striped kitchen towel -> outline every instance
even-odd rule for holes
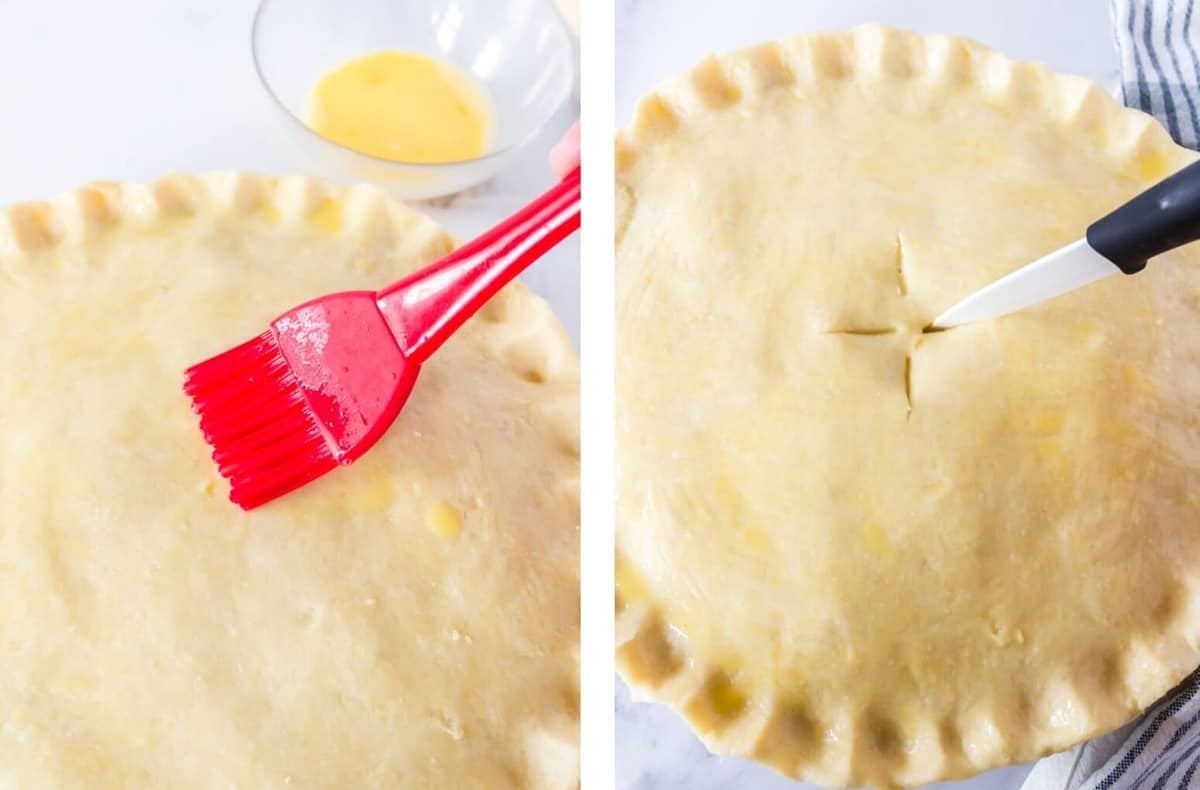
[[[1200,787],[1200,671],[1153,706],[1137,721],[1109,735],[1095,739],[1073,750],[1046,758],[1036,763],[1021,790],[1187,790]]]
[[[1120,60],[1122,98],[1125,104],[1145,111],[1159,118],[1177,142],[1195,150],[1200,142],[1200,11],[1195,0],[1110,0],[1116,46]]]
[[[1115,732],[1036,763],[1021,790],[1200,790],[1200,669],[1137,720]],[[1121,97],[1125,104],[1157,116],[1177,142],[1194,149],[1200,142],[1200,10],[1196,9],[1199,0],[1111,0],[1111,12],[1121,74]]]

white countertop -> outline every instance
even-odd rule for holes
[[[0,34],[0,91],[5,106],[0,134],[0,204],[49,196],[95,179],[146,180],[179,171],[199,172],[237,168],[276,174],[307,171],[303,149],[293,146],[294,134],[262,89],[251,60],[250,33],[256,0],[47,0],[43,2],[5,4]],[[579,113],[574,100],[560,112],[542,138],[528,145],[500,177],[445,204],[412,204],[435,217],[464,241],[490,227],[552,184],[545,153]],[[523,274],[523,281],[549,300],[578,346],[579,336],[579,242],[576,234]]]
[[[658,81],[686,69],[711,51],[733,48],[795,32],[842,28],[864,22],[883,22],[931,33],[966,34],[1016,57],[1045,62],[1056,70],[1086,76],[1112,89],[1117,83],[1118,64],[1108,17],[1108,3],[1097,0],[1009,0],[1003,3],[966,0],[741,0],[734,2],[695,2],[691,0],[616,0],[616,107],[619,126],[628,122],[635,101]],[[759,765],[710,755],[677,714],[659,705],[633,702],[626,687],[617,681],[617,790],[798,790],[812,786],[790,781]],[[1007,790],[1021,786],[1027,767],[996,770],[966,782],[941,785],[959,790]]]

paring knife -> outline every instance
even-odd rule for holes
[[[944,329],[967,323],[994,318],[1017,311],[1079,288],[1116,273],[1134,274],[1144,269],[1149,258],[1200,239],[1200,164],[1198,160],[1135,197],[1088,227],[1085,237],[1013,272],[967,297],[940,315],[930,329]]]

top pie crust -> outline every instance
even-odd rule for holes
[[[1011,60],[969,40],[866,26],[845,33],[805,35],[713,57],[647,96],[617,141],[618,391],[618,665],[635,688],[680,710],[713,750],[760,759],[787,774],[833,785],[913,785],[1037,757],[1118,726],[1177,683],[1200,660],[1200,254],[1193,247],[1165,255],[1136,278],[1116,277],[1014,316],[936,334],[921,333],[935,315],[976,288],[1082,235],[1089,222],[1194,158],[1147,115],[1120,107],[1094,83]]]
[[[381,286],[452,249],[452,239],[431,221],[368,187],[342,188],[303,178],[230,174],[174,177],[146,185],[104,183],[0,213],[0,582],[0,785],[19,787],[386,787],[575,788],[578,784],[578,519],[577,362],[569,341],[545,303],[514,283],[427,363],[406,409],[387,435],[359,462],[247,515],[231,505],[180,386],[183,368],[261,332],[272,316],[310,297],[337,290]]]

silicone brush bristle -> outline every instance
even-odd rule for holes
[[[324,431],[311,412],[298,382],[281,351],[273,331],[268,331],[226,352],[190,368],[185,375],[184,389],[192,400],[205,439],[213,449],[212,456],[221,473],[231,484],[230,499],[246,511],[293,490],[338,466]]]
[[[340,465],[350,464],[373,446],[396,420],[413,388],[422,363],[505,284],[579,226],[580,177],[578,167],[568,177],[500,225],[443,258],[379,291],[341,291],[306,302],[275,318],[268,331],[187,371],[184,384],[221,474],[232,483],[231,499],[247,510],[297,488]]]

